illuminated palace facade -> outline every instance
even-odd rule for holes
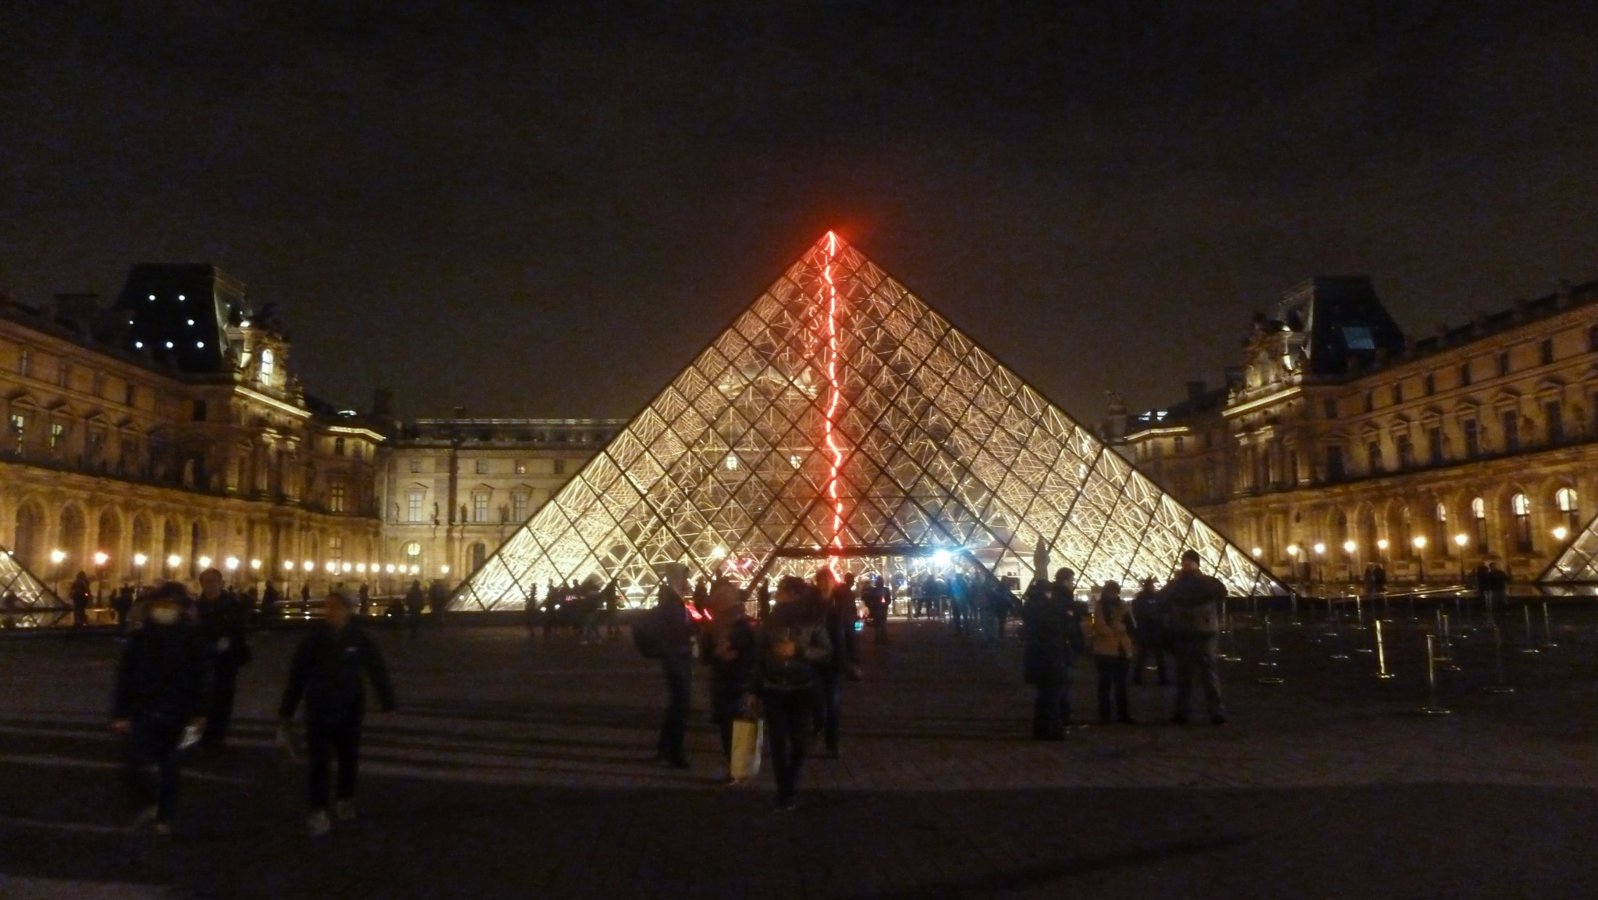
[[[1317,278],[1285,293],[1274,315],[1256,317],[1239,367],[1230,370],[1221,389],[1190,383],[1186,399],[1166,409],[1132,414],[1113,409],[1106,429],[1117,437],[1123,454],[1278,573],[1305,585],[1345,583],[1378,560],[1393,580],[1454,581],[1484,562],[1493,562],[1519,580],[1536,580],[1592,518],[1598,493],[1598,282],[1559,290],[1418,340],[1406,336],[1381,304],[1368,278]]]

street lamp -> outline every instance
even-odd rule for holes
[[[105,551],[99,550],[94,553],[92,557],[99,583],[99,588],[97,605],[103,603],[104,595],[104,587],[105,569],[110,557]]]
[[[210,569],[213,561],[211,557],[203,555],[196,558],[196,563],[199,570],[202,571]]]
[[[143,568],[148,560],[148,556],[141,552],[133,554],[132,561],[135,568],[135,589],[137,590],[142,587]]]
[[[1290,544],[1285,548],[1290,558],[1293,577],[1293,581],[1299,581],[1299,571],[1297,568],[1297,562],[1298,556],[1301,551],[1300,547],[1295,544]]]
[[[1458,548],[1459,552],[1459,564],[1460,578],[1462,583],[1466,580],[1465,548],[1470,538],[1464,533],[1459,533],[1454,536],[1454,541]]]
[[[1381,538],[1377,540],[1376,544],[1382,561],[1385,561],[1385,556],[1390,544],[1389,540],[1385,538]]]
[[[60,584],[62,572],[62,565],[67,556],[66,552],[60,549],[53,549],[49,555],[54,571],[53,577],[55,593],[59,596],[61,592],[60,588]]]
[[[1566,527],[1561,525],[1556,527],[1551,531],[1557,542],[1563,543],[1570,532]]]
[[[1427,544],[1427,538],[1422,535],[1418,535],[1413,538],[1412,542],[1416,551],[1417,559],[1417,583],[1424,583],[1424,551]]]
[[[1356,580],[1354,573],[1357,561],[1355,555],[1358,545],[1354,540],[1350,539],[1344,542],[1342,546],[1349,559],[1350,579],[1351,582]]]
[[[1259,558],[1263,552],[1262,548],[1256,546],[1252,548],[1251,555],[1255,558]]]
[[[165,577],[170,580],[172,576],[172,571],[176,569],[181,565],[182,559],[179,554],[174,553],[168,555],[166,559],[166,564],[167,568],[165,573]]]
[[[236,573],[240,563],[239,559],[235,556],[229,556],[224,559],[223,564],[230,584],[236,584]]]
[[[1324,556],[1326,549],[1326,545],[1321,542],[1317,542],[1312,548],[1316,556],[1316,569],[1315,578],[1318,583],[1324,583]]]

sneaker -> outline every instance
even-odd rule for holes
[[[306,830],[309,837],[318,838],[327,835],[332,827],[327,811],[318,809],[312,812],[306,818]]]
[[[356,819],[356,812],[355,805],[352,799],[342,799],[335,802],[334,817],[337,821],[352,821]]]

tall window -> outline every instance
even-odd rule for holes
[[[1511,499],[1511,507],[1514,520],[1516,550],[1521,553],[1531,553],[1533,548],[1530,502],[1524,493],[1515,493]]]
[[[524,475],[527,471],[527,465],[526,460],[518,459],[513,462],[513,472],[518,475]]]
[[[1460,386],[1468,386],[1472,384],[1471,364],[1468,360],[1460,365],[1459,370],[1459,380]]]
[[[335,565],[337,569],[337,564],[342,562],[343,558],[343,538],[340,536],[333,536],[329,538],[329,555],[330,559]]]
[[[1544,408],[1545,425],[1547,441],[1552,444],[1562,443],[1565,438],[1562,411],[1562,404],[1557,400],[1552,400],[1545,403]]]
[[[1447,505],[1439,501],[1434,508],[1433,532],[1431,539],[1436,551],[1446,555],[1452,551],[1452,542],[1448,533]]]
[[[52,422],[50,426],[49,435],[49,446],[52,450],[61,448],[65,441],[66,433],[66,427],[63,423],[57,422]]]
[[[489,521],[489,509],[490,495],[486,492],[474,492],[472,496],[472,523],[485,523]]]
[[[1392,398],[1395,405],[1403,402],[1404,396],[1403,386],[1402,382],[1394,382],[1392,386]]]
[[[1408,435],[1401,435],[1396,440],[1398,459],[1398,465],[1401,470],[1413,467],[1414,463],[1413,445]]]
[[[337,480],[330,483],[329,494],[329,508],[331,512],[339,513],[345,511],[346,487],[342,480]]]
[[[264,348],[260,354],[259,373],[258,380],[261,385],[268,385],[272,383],[275,367],[275,359],[273,351],[269,348]]]
[[[1363,399],[1364,412],[1369,413],[1373,411],[1374,405],[1374,391],[1366,391]]]
[[[1488,551],[1487,527],[1486,522],[1486,505],[1484,499],[1479,496],[1471,500],[1471,508],[1476,552],[1480,555],[1485,555]]]
[[[1497,358],[1497,369],[1499,377],[1506,376],[1510,373],[1510,353],[1506,350],[1498,353]]]
[[[475,470],[476,474],[489,474],[489,460],[485,458],[479,458],[475,460]]]
[[[338,437],[334,439],[333,451],[335,456],[339,456],[341,457],[345,455],[346,447],[345,439],[341,437]]]
[[[1337,418],[1337,400],[1330,398],[1326,398],[1323,403],[1324,408],[1323,410],[1324,418],[1331,419]]]
[[[1579,533],[1581,525],[1578,509],[1578,495],[1576,489],[1569,487],[1562,487],[1555,492],[1556,506],[1561,514],[1561,518],[1570,536]]]
[[[30,350],[24,349],[20,351],[18,370],[19,374],[26,377],[31,375],[32,354]]]
[[[1553,342],[1552,339],[1544,339],[1539,344],[1539,360],[1541,365],[1550,365],[1554,360]]]
[[[1373,474],[1377,474],[1383,471],[1383,464],[1381,448],[1379,441],[1370,441],[1367,446],[1367,450],[1369,461],[1369,471]]]
[[[407,495],[407,521],[414,523],[419,523],[423,521],[423,505],[425,497],[425,491],[419,488],[410,490]]]
[[[411,458],[409,461],[409,472],[414,474],[416,473],[420,473],[422,469],[422,460],[419,458]]]
[[[1520,448],[1519,419],[1518,413],[1514,410],[1506,410],[1500,414],[1501,426],[1503,430],[1503,445],[1506,452],[1515,452]]]
[[[1473,459],[1480,455],[1480,444],[1479,425],[1474,419],[1462,421],[1462,429],[1464,440],[1466,458]]]
[[[1342,481],[1346,476],[1343,452],[1343,448],[1338,445],[1329,445],[1326,449],[1326,476],[1329,481]]]
[[[1435,392],[1435,377],[1433,373],[1427,373],[1424,377],[1423,386],[1424,394],[1431,397]]]
[[[557,458],[553,460],[553,474],[558,475],[564,475],[566,472],[566,460],[561,458]]]
[[[57,369],[57,383],[58,387],[64,388],[68,387],[70,376],[70,365],[64,358],[58,362]]]
[[[512,519],[519,522],[524,522],[528,517],[528,494],[524,492],[514,492],[512,495]]]
[[[1445,462],[1443,438],[1443,431],[1441,426],[1430,426],[1427,430],[1428,451],[1431,464],[1436,465],[1441,465]]]

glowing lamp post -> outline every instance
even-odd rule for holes
[[[1558,526],[1552,529],[1552,534],[1557,542],[1562,544],[1566,539],[1569,534],[1569,530],[1564,526]]]
[[[1412,542],[1416,552],[1417,562],[1417,583],[1423,583],[1425,579],[1424,566],[1425,559],[1424,552],[1427,545],[1427,538],[1421,534],[1413,538]]]
[[[99,589],[97,601],[97,605],[103,602],[105,570],[110,558],[108,554],[103,551],[97,551],[91,556],[96,570],[96,574],[99,584]]]
[[[1354,540],[1345,540],[1342,546],[1349,560],[1350,581],[1356,581],[1354,573],[1357,561],[1355,554],[1358,546]]]
[[[66,552],[60,549],[53,549],[48,555],[53,567],[53,576],[55,593],[59,596],[61,592],[60,585],[63,564],[67,556]]]
[[[1376,541],[1376,546],[1379,552],[1379,562],[1385,563],[1386,553],[1390,545],[1389,539],[1381,538]]]
[[[167,580],[171,579],[173,571],[177,569],[181,565],[182,557],[178,554],[174,553],[168,555],[165,561],[166,567],[164,575]]]
[[[203,571],[212,567],[213,558],[203,555],[196,558],[196,565],[199,570]]]
[[[1290,544],[1285,548],[1291,560],[1292,575],[1295,582],[1300,580],[1298,567],[1298,557],[1302,549],[1297,544]]]
[[[227,574],[227,579],[230,584],[236,583],[236,573],[240,565],[239,559],[234,556],[229,556],[224,559],[223,564],[224,569]]]
[[[1316,566],[1315,579],[1317,583],[1324,583],[1324,556],[1326,549],[1326,545],[1321,542],[1317,542],[1312,548],[1316,557]]]
[[[1465,554],[1465,549],[1469,539],[1465,533],[1459,533],[1454,536],[1454,541],[1458,548],[1459,552],[1459,569],[1461,582],[1465,581],[1466,577]]]
[[[132,561],[134,566],[135,578],[135,590],[142,588],[143,569],[148,560],[148,556],[141,552],[133,554]]]

